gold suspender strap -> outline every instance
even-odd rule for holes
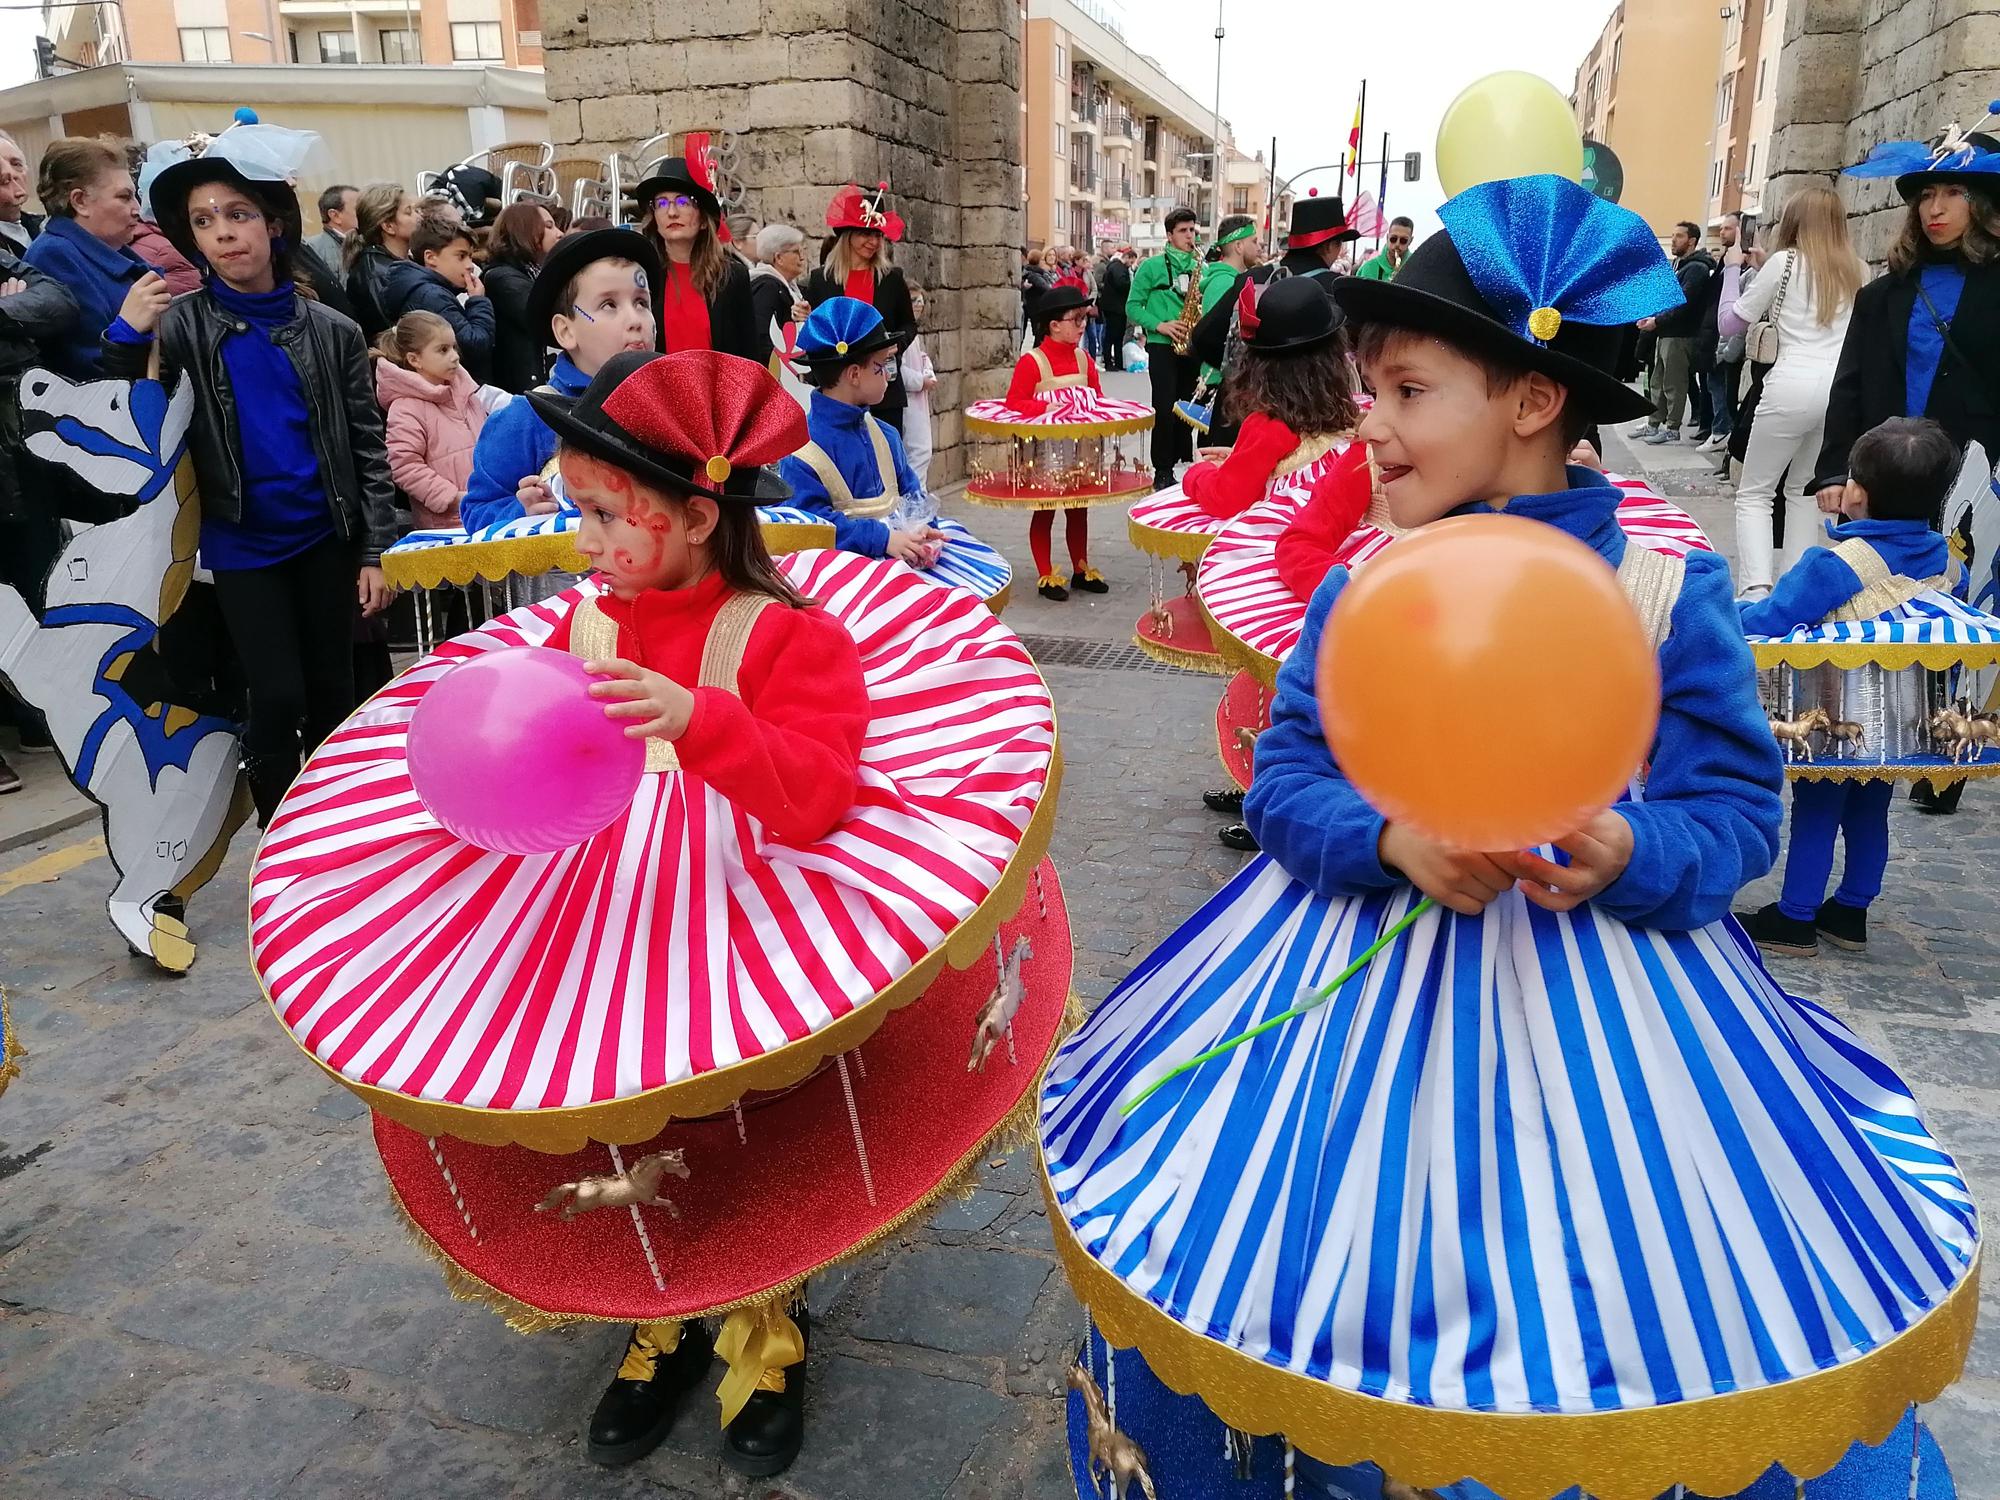
[[[1628,541],[1618,572],[1619,582],[1637,611],[1651,649],[1656,655],[1671,634],[1671,616],[1687,574],[1685,561]]]
[[[811,468],[825,488],[834,507],[842,514],[871,519],[885,519],[896,503],[895,469],[886,438],[879,423],[869,417],[867,429],[872,441],[879,471],[885,480],[881,496],[864,499],[856,497],[829,455],[815,442],[809,442],[795,454]]]
[[[1861,583],[1861,590],[1829,616],[1829,621],[1847,623],[1872,619],[1899,607],[1926,590],[1948,588],[1948,579],[1942,575],[1927,580],[1916,580],[1893,572],[1871,544],[1860,538],[1850,538],[1833,548],[1834,554],[1851,568]]]
[[[1077,352],[1078,362],[1078,373],[1057,377],[1044,350],[1038,346],[1029,351],[1030,356],[1035,362],[1040,376],[1033,394],[1044,395],[1056,390],[1088,386],[1088,354],[1079,347]]]
[[[1029,351],[1030,357],[1034,362],[1039,373],[1035,394],[1040,394],[1050,388],[1055,378],[1050,361],[1044,351],[1038,345]]]

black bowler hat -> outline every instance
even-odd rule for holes
[[[700,180],[685,157],[666,157],[656,160],[647,170],[647,175],[631,190],[642,221],[650,221],[656,196],[669,189],[685,193],[710,217],[721,220],[721,204],[711,185]]]
[[[1445,227],[1413,251],[1391,283],[1346,276],[1336,281],[1332,294],[1352,322],[1410,329],[1550,377],[1570,390],[1573,407],[1602,422],[1645,416],[1653,404],[1612,375],[1625,325],[1680,305],[1685,299],[1657,241],[1638,217],[1557,176],[1537,176],[1481,184],[1448,201],[1439,211]]]
[[[1338,335],[1346,320],[1319,277],[1290,276],[1273,279],[1261,285],[1247,281],[1240,296],[1238,325],[1247,348],[1263,355],[1283,355],[1303,352],[1321,346]]]
[[[1307,197],[1295,200],[1286,241],[1287,250],[1309,248],[1331,240],[1352,241],[1360,238],[1360,231],[1348,226],[1342,200],[1339,196],[1319,197],[1316,190],[1310,190]]]
[[[528,393],[528,400],[561,440],[633,474],[681,493],[755,504],[784,499],[791,491],[770,466],[810,440],[803,411],[760,363],[710,350],[692,350],[666,355],[640,351],[621,352],[606,363],[580,397],[539,390]]]
[[[1055,286],[1037,297],[1033,305],[1032,318],[1037,321],[1051,321],[1067,312],[1091,306],[1090,300],[1082,290],[1071,285]]]
[[[594,262],[607,259],[624,259],[639,264],[648,282],[656,315],[662,304],[664,269],[659,251],[640,233],[630,228],[614,227],[565,235],[545,260],[531,286],[526,308],[529,329],[552,341],[552,318],[565,310],[555,305],[571,282]]]

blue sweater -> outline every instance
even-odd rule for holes
[[[866,409],[841,402],[817,391],[812,394],[808,416],[809,435],[827,454],[857,500],[875,498],[884,493],[874,448],[865,424],[874,423],[887,437],[901,494],[914,494],[923,488],[909,466],[899,433],[872,417]],[[794,492],[791,503],[816,513],[833,523],[837,548],[879,558],[885,555],[891,527],[883,520],[850,516],[838,510],[812,467],[794,455],[781,460],[778,471]]]
[[[460,504],[461,524],[469,533],[525,514],[515,492],[522,478],[542,471],[557,452],[559,439],[524,396],[508,403],[487,420],[476,441],[466,497]],[[548,383],[563,396],[580,397],[591,381],[564,355],[557,360]]]
[[[1662,708],[1643,801],[1618,804],[1635,837],[1628,868],[1591,904],[1620,921],[1665,930],[1691,929],[1722,918],[1740,887],[1767,872],[1776,858],[1782,814],[1783,764],[1757,697],[1752,659],[1739,627],[1727,564],[1714,552],[1688,556],[1686,577],[1660,657]],[[1294,877],[1322,894],[1356,894],[1401,883],[1378,859],[1384,822],[1342,774],[1325,741],[1314,689],[1320,638],[1349,571],[1335,567],[1310,602],[1302,636],[1280,671],[1271,727],[1258,740],[1256,774],[1245,802],[1245,820],[1267,851]],[[1627,542],[1614,516],[1622,494],[1589,471],[1571,469],[1569,491],[1513,499],[1504,513],[1543,521],[1579,538],[1615,567]],[[1459,514],[1491,512],[1482,504],[1462,508]]]
[[[1812,548],[1784,574],[1767,598],[1739,605],[1743,632],[1752,636],[1781,636],[1800,626],[1818,626],[1862,590],[1862,581],[1849,565],[1828,548]],[[1837,543],[1857,539],[1868,542],[1892,573],[1918,581],[1945,574],[1949,556],[1946,538],[1921,520],[1859,520],[1842,524],[1828,523],[1827,534]]]
[[[80,310],[74,336],[50,342],[45,351],[48,365],[61,375],[80,380],[101,378],[102,368],[99,339],[118,316],[129,287],[153,269],[128,248],[114,250],[68,217],[50,216],[41,235],[33,241],[22,258],[29,265],[62,283],[73,295]]]
[[[314,445],[303,383],[289,356],[270,336],[299,316],[295,285],[287,281],[268,294],[236,293],[217,277],[210,277],[204,289],[224,310],[249,326],[224,338],[220,353],[233,390],[256,393],[256,399],[237,401],[243,485],[242,516],[235,522],[204,515],[201,533],[201,561],[217,571],[247,570],[274,565],[302,553],[334,533],[332,511]]]
[[[1948,327],[1955,315],[1965,287],[1964,262],[1924,264],[1917,281],[1922,294],[1913,301],[1907,330],[1905,372],[1905,416],[1923,417],[1947,346],[1938,319]]]

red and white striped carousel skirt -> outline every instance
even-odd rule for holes
[[[267,831],[251,873],[251,962],[280,1020],[307,1054],[381,1113],[424,1133],[559,1152],[649,1139],[671,1118],[712,1113],[752,1090],[784,1088],[859,1041],[931,984],[947,959],[962,968],[985,952],[1045,853],[1060,772],[1051,696],[1020,641],[970,593],[937,588],[898,563],[817,550],[782,558],[780,569],[855,635],[871,700],[859,802],[838,829],[809,847],[783,846],[694,775],[648,772],[629,812],[592,840],[559,853],[521,856],[483,852],[440,828],[415,795],[405,764],[405,731],[416,703],[453,664],[487,651],[543,641],[592,584],[499,618],[442,646],[370,700],[310,758]],[[523,766],[523,794],[560,795]]]

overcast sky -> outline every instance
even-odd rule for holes
[[[1616,0],[1538,0],[1534,5],[1498,5],[1489,0],[1349,0],[1337,5],[1302,7],[1275,0],[1223,0],[1223,110],[1244,149],[1252,151],[1278,138],[1277,166],[1281,176],[1336,159],[1344,146],[1361,78],[1368,78],[1367,153],[1377,157],[1385,128],[1395,157],[1414,149],[1424,153],[1425,180],[1405,186],[1398,168],[1390,173],[1388,208],[1417,217],[1420,234],[1435,228],[1434,208],[1442,197],[1432,169],[1438,117],[1461,87],[1487,73],[1513,67],[1541,74],[1567,95],[1577,66],[1613,9]],[[1169,74],[1202,101],[1211,99],[1215,74],[1216,0],[1097,0],[1117,12],[1129,42],[1158,59]],[[0,11],[0,87],[33,77],[32,45],[41,23],[35,11]],[[1329,171],[1301,182],[1332,193],[1338,175]]]

